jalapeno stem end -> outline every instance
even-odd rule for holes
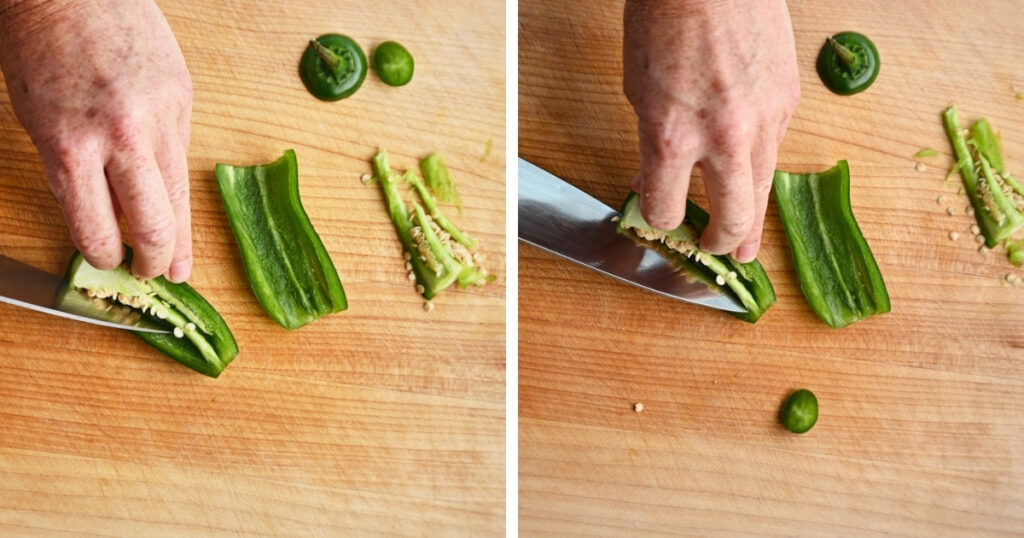
[[[847,47],[840,43],[831,36],[826,37],[827,43],[840,59],[843,65],[848,72],[852,74],[859,68],[860,58]]]
[[[333,51],[320,43],[315,39],[311,39],[310,44],[318,55],[325,63],[332,72],[336,74],[340,72],[342,68],[342,63],[343,59]]]

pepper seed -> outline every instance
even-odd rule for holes
[[[946,210],[947,214],[948,214],[951,216],[955,215],[956,213],[956,212],[952,207],[948,207]]]
[[[957,241],[959,234],[955,231],[951,231],[949,234],[949,239],[953,241]]]
[[[634,404],[634,411],[638,413],[642,412],[644,408],[643,404],[639,402],[638,402]]]
[[[424,302],[423,307],[424,311],[429,312],[430,312],[434,309],[434,305],[431,301],[428,301]]]
[[[973,224],[970,228],[971,233],[976,235],[980,233],[980,229],[978,225],[977,224]]]
[[[184,335],[184,333],[180,327],[175,327],[173,330],[173,335],[178,338],[182,338]]]
[[[408,280],[413,281],[417,280],[416,279],[415,273],[411,271],[410,271],[407,276]]]
[[[941,195],[941,193],[937,198],[936,200],[937,204],[941,205],[944,203],[945,199],[945,195]]]
[[[715,280],[717,284],[721,286],[725,284],[725,278],[721,275],[717,275]]]
[[[925,164],[919,162],[919,163],[916,164],[915,168],[917,172],[921,173],[926,172],[927,168]]]

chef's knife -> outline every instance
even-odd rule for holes
[[[0,255],[0,301],[53,315],[104,326],[141,332],[160,333],[170,333],[166,328],[142,316],[128,307],[100,299],[90,298],[80,292],[65,293],[66,288],[62,277],[41,270],[10,258]]]
[[[745,308],[729,295],[721,293],[674,264],[658,253],[617,232],[617,223],[613,220],[619,213],[575,187],[520,157],[519,161],[518,224],[520,240],[625,282],[671,298],[733,312],[746,312]]]

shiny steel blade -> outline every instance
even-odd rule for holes
[[[56,275],[43,271],[10,258],[0,255],[0,301],[53,315],[103,326],[134,331],[165,334],[171,332],[164,327],[149,320],[130,308],[107,301],[87,297],[83,292],[63,293],[63,279]]]
[[[732,297],[716,290],[675,265],[658,253],[617,232],[617,223],[611,219],[620,214],[582,191],[520,157],[519,164],[518,224],[520,240],[548,251],[622,281],[668,297],[732,312],[746,312],[745,308]]]

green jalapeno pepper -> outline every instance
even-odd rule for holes
[[[986,244],[990,249],[1024,226],[1024,186],[1010,175],[1006,168],[998,139],[987,120],[981,118],[971,126],[971,137],[967,139],[960,127],[955,106],[950,106],[943,114],[945,128],[953,146],[957,162],[950,174],[960,172],[965,189],[971,202],[978,225],[985,239]]]
[[[460,230],[444,215],[420,178],[409,170],[397,181],[405,181],[412,185],[424,203],[426,209],[414,201],[411,215],[398,189],[395,175],[391,170],[386,151],[382,149],[373,158],[374,181],[379,183],[385,198],[391,220],[404,250],[408,269],[418,285],[417,289],[424,298],[431,299],[455,282],[462,288],[493,282],[496,277],[477,267],[477,257],[471,253],[477,242]]]
[[[713,255],[703,251],[698,247],[700,235],[708,225],[709,215],[693,201],[687,200],[686,217],[678,228],[666,232],[652,228],[643,219],[637,193],[633,192],[625,200],[621,212],[619,231],[656,245],[660,253],[671,256],[680,264],[690,269],[691,274],[704,275],[705,282],[735,296],[748,312],[731,314],[750,323],[756,322],[775,301],[776,297],[773,286],[760,263],[756,260],[741,264],[728,255]]]
[[[405,47],[395,41],[386,41],[376,47],[373,54],[373,66],[380,79],[387,84],[393,86],[402,86],[410,82],[414,71],[414,59]]]
[[[872,41],[865,36],[855,32],[843,32],[828,37],[817,58],[817,71],[825,86],[836,94],[847,95],[858,93],[868,88],[877,78],[880,67],[879,53]]]
[[[109,270],[100,270],[92,267],[78,251],[72,257],[66,274],[67,288],[63,294],[83,293],[90,297],[109,300],[131,308],[172,330],[172,334],[137,332],[132,333],[182,364],[205,375],[216,378],[238,354],[237,344],[229,328],[214,308],[188,284],[171,282],[161,277],[144,281],[136,279],[126,268],[131,264],[131,249],[126,246],[127,257],[123,265]]]
[[[311,40],[300,61],[299,68],[300,76],[308,91],[317,98],[326,101],[336,101],[350,96],[360,88],[366,76],[367,62],[362,48],[351,38],[338,34],[326,34]]]
[[[347,309],[346,296],[332,261],[303,208],[299,194],[296,156],[293,150],[286,150],[283,156],[272,163],[247,167],[217,164],[216,177],[230,224],[238,243],[245,269],[255,296],[269,315],[287,330],[295,329],[328,314]]]
[[[806,389],[799,389],[790,395],[780,411],[780,419],[785,427],[793,433],[801,434],[810,430],[815,424],[818,418],[818,402],[816,396],[810,391]]]
[[[890,311],[890,301],[881,273],[853,215],[850,200],[850,175],[847,161],[842,160],[834,167],[822,173],[798,174],[776,171],[773,186],[777,205],[792,252],[801,288],[808,302],[820,318],[833,328],[840,328],[872,315]]]

